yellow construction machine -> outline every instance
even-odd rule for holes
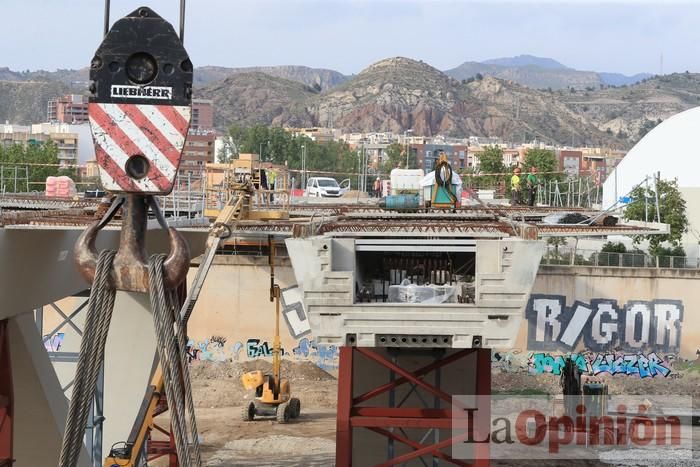
[[[281,364],[280,319],[280,297],[281,293],[279,285],[275,283],[274,270],[275,246],[270,235],[268,238],[270,275],[270,301],[275,303],[275,333],[272,352],[273,360],[273,375],[265,374],[260,370],[252,371],[244,374],[241,378],[244,388],[250,391],[255,390],[255,398],[244,406],[242,410],[242,421],[252,421],[257,416],[275,416],[279,423],[287,423],[291,419],[296,418],[300,415],[301,405],[299,398],[291,397],[290,390],[290,384],[287,379],[281,377]]]

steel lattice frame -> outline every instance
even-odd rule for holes
[[[379,466],[391,466],[428,456],[459,466],[485,467],[489,465],[487,444],[476,444],[477,458],[470,462],[453,458],[443,450],[474,435],[473,428],[464,424],[465,432],[443,440],[426,443],[426,439],[432,430],[454,428],[454,422],[452,407],[459,404],[452,399],[452,394],[445,393],[440,386],[440,370],[450,364],[476,353],[476,368],[472,376],[476,382],[476,395],[491,395],[491,355],[489,349],[463,349],[444,357],[435,359],[432,363],[413,370],[404,369],[372,348],[340,347],[336,444],[336,467],[349,467],[353,465],[353,432],[357,429],[367,429],[388,439],[387,459]],[[390,380],[358,396],[354,396],[353,372],[354,362],[359,355],[390,371]],[[451,408],[402,407],[403,401],[396,404],[391,395],[394,389],[406,383],[412,386],[411,392],[418,387]],[[390,391],[389,407],[369,407],[360,405]],[[419,428],[429,430],[420,441],[413,440],[405,433],[404,428]],[[411,448],[410,452],[396,456],[393,443],[400,443]],[[432,373],[433,383],[427,382]]]

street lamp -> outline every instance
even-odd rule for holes
[[[406,169],[410,168],[409,167],[409,160],[410,148],[408,143],[407,136],[408,133],[412,133],[413,132],[412,128],[404,131],[404,142],[406,149]]]

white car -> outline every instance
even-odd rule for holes
[[[305,196],[312,197],[340,197],[347,190],[342,188],[335,179],[326,177],[312,177],[308,180],[305,192]]]

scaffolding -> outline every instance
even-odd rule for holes
[[[0,165],[0,194],[10,193],[29,192],[29,168],[26,166],[16,166],[18,165],[10,166]]]

